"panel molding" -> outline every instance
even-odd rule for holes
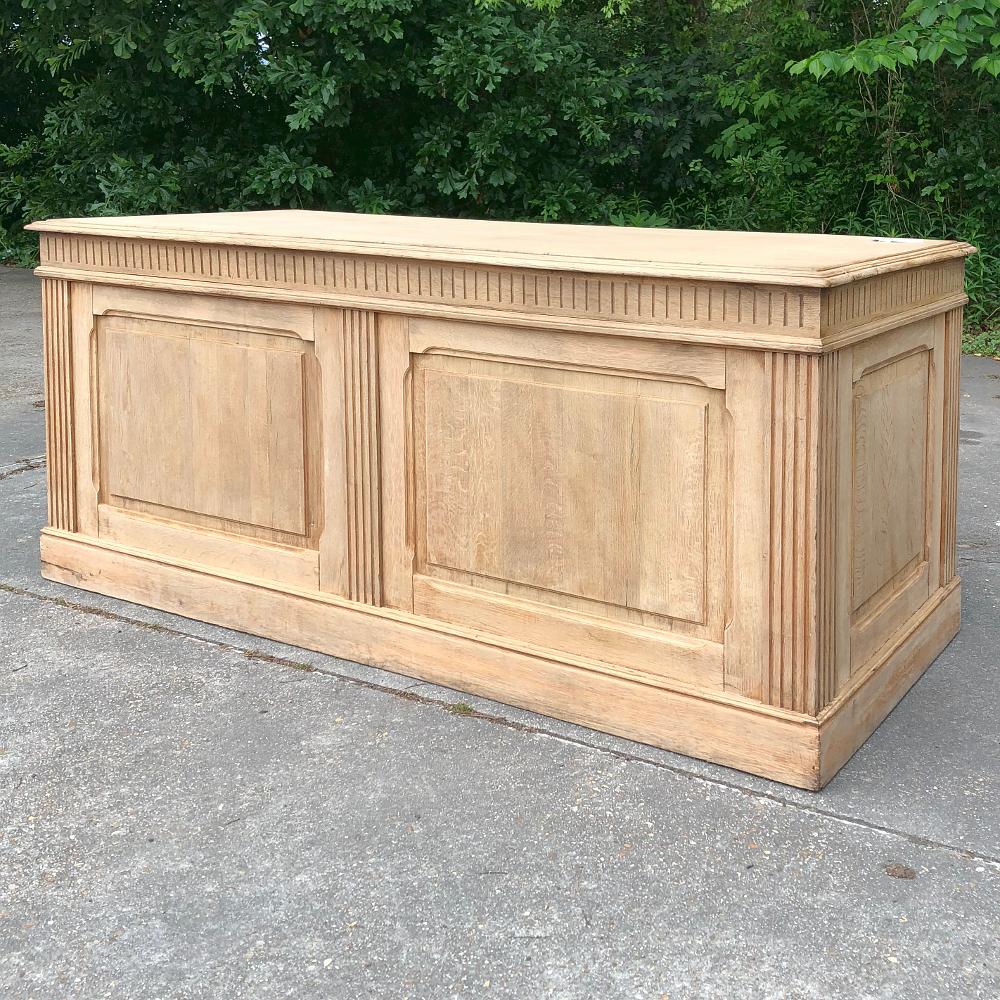
[[[579,655],[637,670],[650,675],[719,691],[723,690],[723,646],[719,642],[692,638],[678,632],[609,618],[600,614],[589,614],[582,610],[550,606],[509,593],[487,591],[444,579],[417,574],[414,578],[414,609],[423,616],[478,630],[513,636],[537,646]]]
[[[452,354],[443,348],[415,356],[416,571],[455,583],[619,621],[718,639],[721,634],[721,583],[708,568],[721,560],[721,480],[724,474],[720,392],[694,384],[647,379],[641,374],[619,371],[591,372],[556,364],[538,365],[511,359]],[[678,522],[667,530],[663,509],[680,512]],[[602,435],[607,452],[599,457]]]
[[[852,496],[853,539],[851,613],[855,622],[863,618],[887,596],[895,592],[916,566],[926,560],[927,510],[929,501],[928,458],[930,423],[933,415],[932,348],[923,344],[878,360],[855,375],[852,396],[853,485]],[[918,438],[911,443],[900,424],[914,413]],[[907,481],[910,487],[898,496],[900,478]],[[914,407],[922,401],[922,409],[902,412],[901,406]],[[884,424],[896,431],[886,435]]]
[[[121,311],[97,316],[98,445],[101,501],[136,512],[304,548],[316,547],[316,487],[309,477],[314,412],[308,367],[313,351],[312,343],[260,329],[229,328],[170,318],[151,319]]]
[[[77,531],[77,498],[74,405],[74,376],[72,360],[72,338],[71,283],[61,279],[44,279],[42,283],[42,308],[47,466],[48,525],[67,531]]]
[[[869,564],[863,570],[864,590],[857,594],[858,567],[851,564],[848,611],[851,674],[864,669],[889,636],[918,610],[940,586],[942,516],[944,363],[945,319],[943,315],[897,328],[852,348],[850,385],[844,407],[845,442],[853,442],[852,466],[857,466],[859,398],[871,399],[872,413],[865,431],[876,451],[859,483],[856,467],[851,473],[844,505],[851,520],[850,559],[858,559],[858,512],[872,503],[879,522],[869,528],[860,550]],[[919,493],[898,480],[908,475],[922,477]],[[872,480],[873,467],[895,478],[892,484]],[[858,395],[861,384],[869,383],[865,395]],[[907,379],[917,386],[900,389]],[[859,488],[867,490],[867,496],[859,497]],[[893,474],[887,471],[904,462]]]

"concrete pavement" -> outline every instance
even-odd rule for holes
[[[37,532],[45,517],[38,293],[30,274],[0,269],[0,996],[6,1000],[421,997],[685,1000],[1000,997],[1000,588],[1000,363],[971,357],[964,360],[959,535],[965,621],[960,635],[825,792],[814,795],[380,671],[48,583],[37,575]]]

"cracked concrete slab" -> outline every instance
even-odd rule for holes
[[[284,668],[166,632],[142,629],[11,594],[1,594],[0,615],[10,629],[2,678],[6,779],[20,778],[6,797],[4,934],[0,936],[0,982],[13,997],[454,997],[919,997],[991,996],[1000,988],[995,942],[1000,930],[998,866],[929,846],[553,737],[523,732],[322,676]],[[913,878],[888,876],[892,864]]]
[[[963,631],[869,742],[823,793],[814,795],[388,673],[48,583],[37,576],[37,532],[45,516],[44,469],[0,458],[0,995],[13,998],[364,997],[878,998],[1000,997],[1000,728],[997,683],[1000,425],[1000,365],[987,359],[964,359],[959,552],[964,584]],[[17,400],[28,400],[38,332],[21,338],[0,369]],[[38,297],[32,278],[0,271],[0,318],[29,314]],[[1,440],[39,433],[43,412],[33,408],[28,432],[0,422]]]

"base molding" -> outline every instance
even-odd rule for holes
[[[48,527],[41,536],[42,576],[57,582],[389,670],[803,788],[817,790],[827,783],[882,721],[959,629],[959,579],[936,593],[897,633],[872,664],[818,719],[765,706],[741,698],[669,687],[653,677],[647,682],[632,672],[591,669],[588,663],[541,649],[505,643],[500,638],[386,609],[368,609],[318,592],[283,589],[261,580],[224,574],[197,565]]]
[[[820,742],[820,788],[828,783],[877,728],[958,632],[961,624],[961,580],[956,576],[929,599],[892,637],[819,716]]]

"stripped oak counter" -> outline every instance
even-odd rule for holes
[[[62,220],[40,222],[47,388],[49,519],[41,540],[43,574],[49,579],[365,662],[807,788],[827,783],[960,627],[955,545],[959,363],[966,243],[854,237],[644,230],[275,211],[258,213]]]

